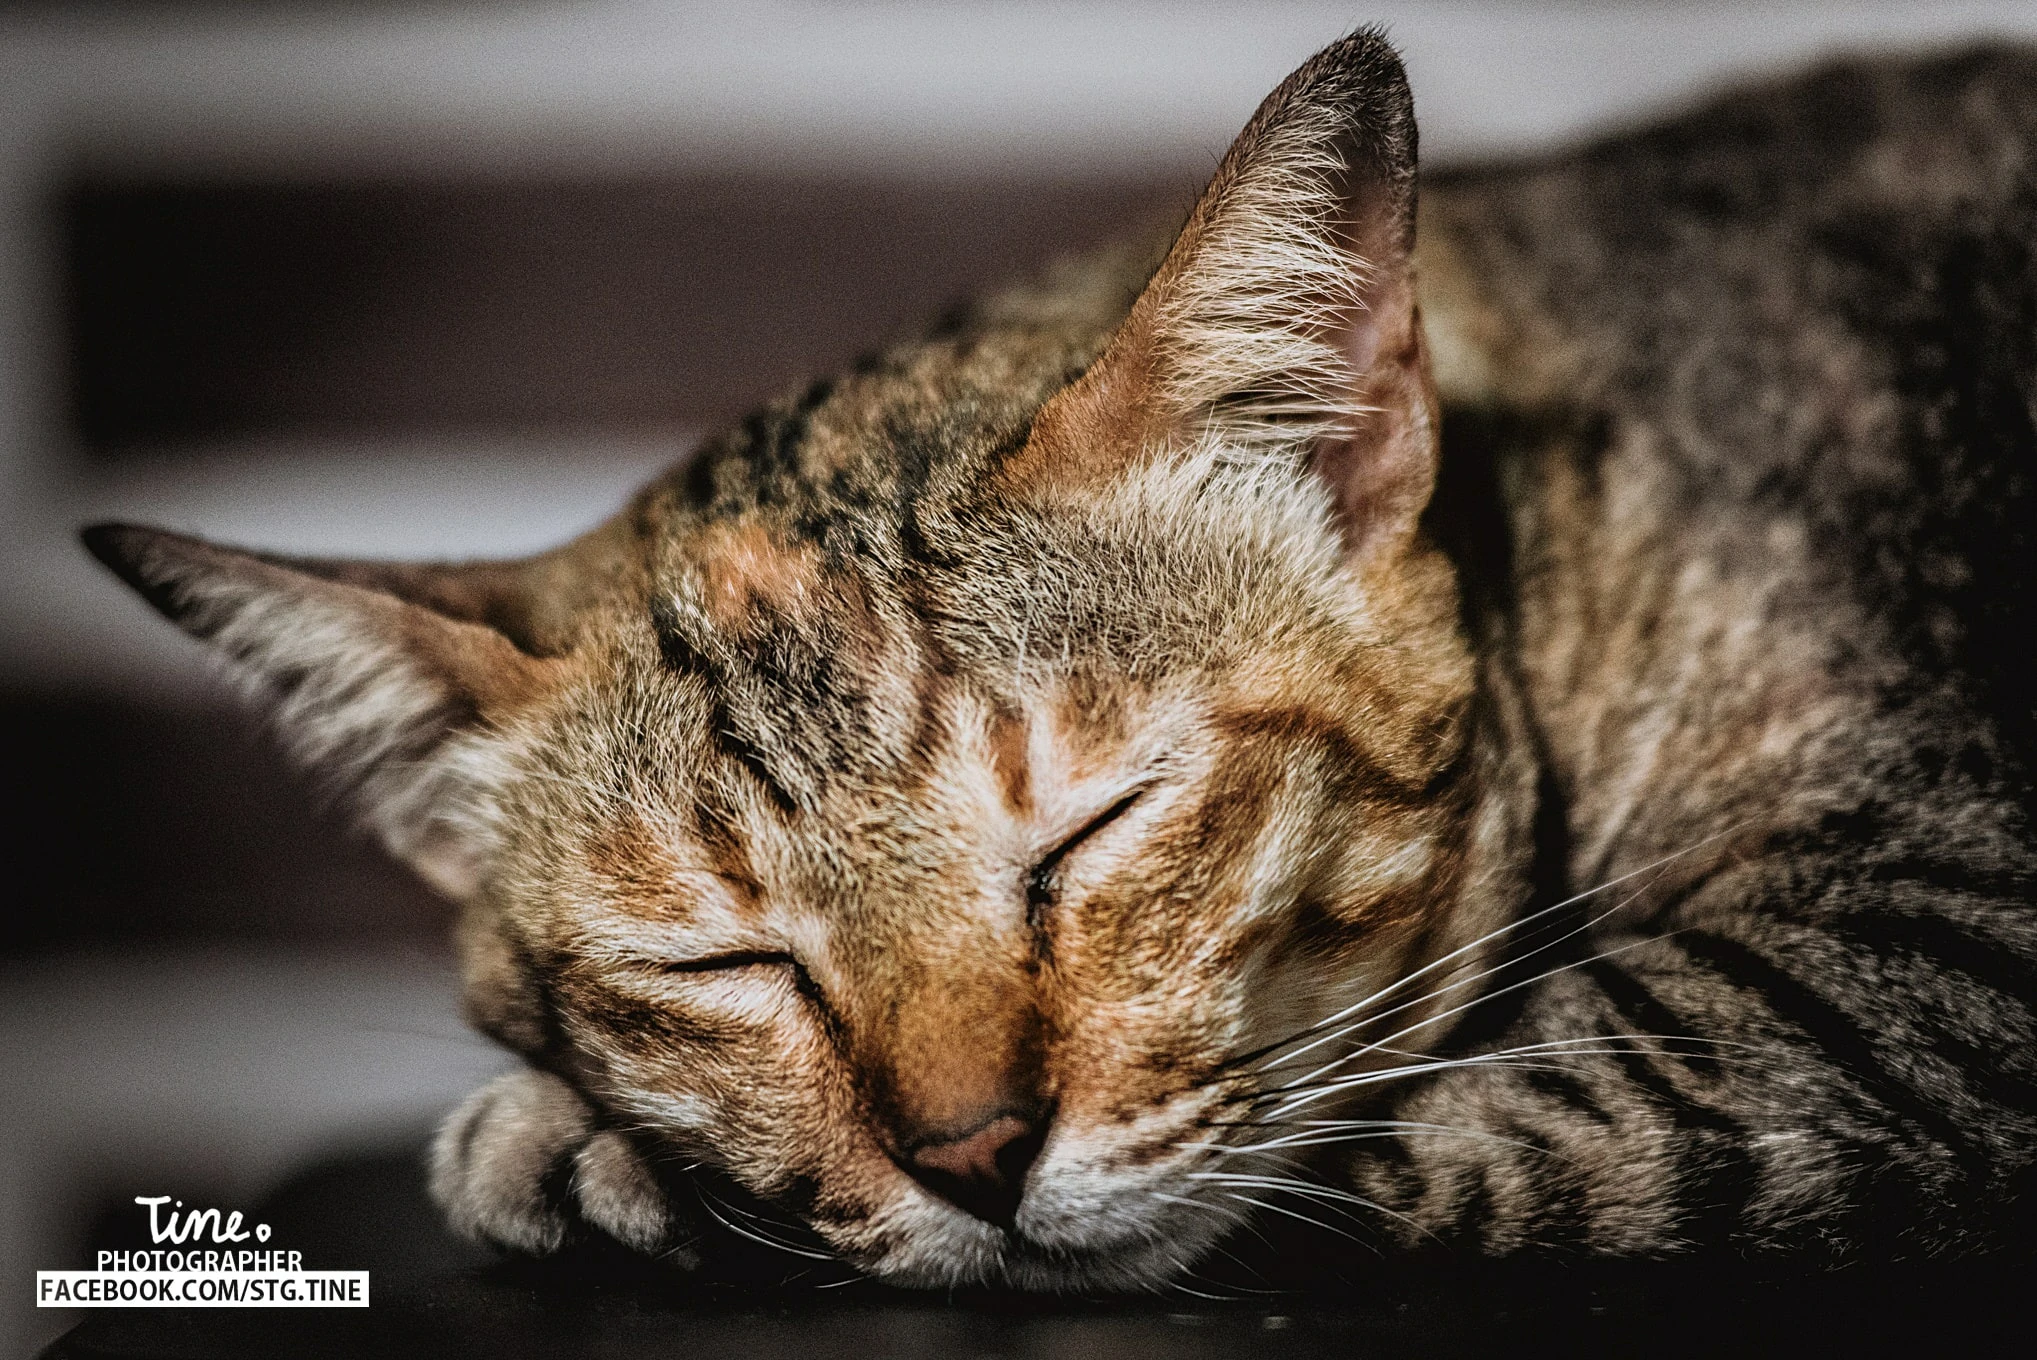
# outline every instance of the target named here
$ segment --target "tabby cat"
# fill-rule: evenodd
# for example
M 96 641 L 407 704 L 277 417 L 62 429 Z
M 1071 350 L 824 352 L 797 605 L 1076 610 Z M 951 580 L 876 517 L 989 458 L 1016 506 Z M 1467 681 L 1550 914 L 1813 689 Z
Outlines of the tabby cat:
M 524 1253 L 600 1237 L 692 1264 L 714 1219 L 907 1285 L 1095 1289 L 1162 1287 L 1264 1215 L 1342 1216 L 1382 1245 L 1653 1256 L 1704 1248 L 1835 1258 L 1973 1250 L 2009 1236 L 2037 1148 L 2030 561 L 2037 368 L 2037 56 L 1994 49 L 1918 62 L 1841 64 L 1558 159 L 1431 177 L 1416 228 L 1416 126 L 1400 61 L 1368 30 L 1324 49 L 1267 98 L 1165 250 L 1124 249 L 1000 295 L 740 423 L 584 538 L 529 560 L 435 565 L 274 557 L 124 525 L 87 530 L 91 551 L 266 693 L 295 752 L 342 786 L 389 849 L 458 902 L 468 1013 L 526 1062 L 453 1113 L 434 1148 L 433 1189 L 456 1227 Z

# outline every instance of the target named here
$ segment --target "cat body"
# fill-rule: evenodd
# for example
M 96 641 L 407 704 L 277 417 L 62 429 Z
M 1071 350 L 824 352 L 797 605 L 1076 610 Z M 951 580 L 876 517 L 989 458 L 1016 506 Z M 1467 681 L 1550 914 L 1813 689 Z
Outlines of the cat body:
M 1543 164 L 1473 173 L 1430 186 L 1427 232 L 1453 277 L 1430 314 L 1468 332 L 1443 467 L 1492 477 L 1505 514 L 1458 530 L 1488 576 L 1478 628 L 1522 695 L 1542 777 L 1544 900 L 1617 880 L 1638 894 L 1588 933 L 1601 958 L 1536 987 L 1506 1043 L 1636 1031 L 1689 1036 L 1567 1061 L 1564 1072 L 1490 1069 L 1409 1103 L 1407 1117 L 1490 1129 L 1561 1154 L 1489 1150 L 1467 1166 L 1438 1138 L 1357 1170 L 1370 1192 L 1490 1248 L 1567 1240 L 1589 1249 L 1650 1252 L 1721 1239 L 1810 1250 L 1937 1251 L 1982 1241 L 2014 1224 L 2032 1131 L 2029 570 L 2037 358 L 2037 212 L 2031 55 L 1985 52 L 1902 65 L 1847 64 L 1721 101 L 1678 122 Z
M 390 848 L 460 902 L 469 1014 L 530 1064 L 455 1112 L 435 1149 L 434 1189 L 459 1227 L 537 1253 L 593 1229 L 644 1251 L 695 1260 L 704 1223 L 803 1239 L 881 1278 L 909 1284 L 1156 1288 L 1267 1214 L 1334 1217 L 1386 1243 L 1653 1255 L 1720 1246 L 1838 1256 L 1975 1249 L 2007 1236 L 2037 1140 L 2030 688 L 2022 656 L 2036 336 L 2035 59 L 2012 53 L 1838 68 L 1547 163 L 1457 172 L 1425 184 L 1417 240 L 1413 107 L 1391 49 L 1369 32 L 1327 48 L 1268 98 L 1166 250 L 1128 249 L 991 298 L 728 431 L 586 538 L 526 562 L 433 566 L 270 558 L 131 527 L 89 531 L 93 551 L 271 695 L 286 739 L 345 788 Z

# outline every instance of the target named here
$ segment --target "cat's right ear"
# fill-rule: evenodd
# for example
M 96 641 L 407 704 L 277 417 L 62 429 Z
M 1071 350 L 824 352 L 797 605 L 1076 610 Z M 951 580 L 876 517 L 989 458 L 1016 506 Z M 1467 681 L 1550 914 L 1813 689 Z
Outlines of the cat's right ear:
M 1037 414 L 1026 446 L 1005 466 L 1010 481 L 1029 488 L 1090 487 L 1141 461 L 1204 445 L 1226 461 L 1275 460 L 1320 478 L 1332 497 L 1350 553 L 1363 569 L 1391 563 L 1411 537 L 1434 486 L 1438 438 L 1436 400 L 1415 300 L 1412 264 L 1417 150 L 1412 101 L 1401 63 L 1381 33 L 1365 29 L 1319 52 L 1265 100 L 1228 152 L 1174 245 L 1101 357 Z
M 564 681 L 572 664 L 565 647 L 574 592 L 601 579 L 604 560 L 617 555 L 613 529 L 598 532 L 557 552 L 524 561 L 438 564 L 296 559 L 242 551 L 157 529 L 107 523 L 83 531 L 85 546 L 165 616 L 224 655 L 233 671 L 269 703 L 280 735 L 295 758 L 341 794 L 376 837 L 438 890 L 457 901 L 471 897 L 486 872 L 491 846 L 485 808 L 490 781 L 491 739 Z

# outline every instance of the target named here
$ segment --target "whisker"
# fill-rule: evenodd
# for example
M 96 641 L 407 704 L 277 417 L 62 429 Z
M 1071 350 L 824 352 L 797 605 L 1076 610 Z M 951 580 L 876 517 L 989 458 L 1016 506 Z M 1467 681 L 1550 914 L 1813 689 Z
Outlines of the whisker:
M 1283 1190 L 1308 1196 L 1375 1209 L 1381 1207 L 1363 1198 L 1331 1186 L 1305 1181 L 1292 1177 L 1261 1175 L 1243 1172 L 1189 1172 L 1188 1179 L 1209 1182 L 1220 1185 Z
M 1641 896 L 1652 883 L 1652 879 L 1643 888 L 1561 935 L 1519 955 L 1506 959 L 1492 967 L 1379 1012 L 1354 1021 L 1281 1058 L 1278 1063 L 1263 1065 L 1261 1071 L 1293 1060 L 1314 1049 L 1363 1030 L 1389 1017 L 1441 998 L 1463 986 L 1469 986 L 1518 966 L 1530 958 L 1590 930 Z M 1441 1015 L 1437 1019 L 1457 1014 L 1485 999 L 1508 994 L 1524 983 L 1494 990 Z M 1305 1080 L 1349 1060 L 1348 1055 L 1301 1078 Z M 1415 1026 L 1398 1032 L 1378 1042 L 1383 1045 L 1421 1026 Z M 1528 982 L 1538 981 L 1554 974 L 1552 970 L 1538 975 Z
M 1148 1197 L 1167 1203 L 1209 1211 L 1221 1215 L 1223 1211 L 1220 1206 L 1190 1197 L 1174 1195 L 1165 1192 L 1148 1190 Z
M 1669 932 L 1664 935 L 1648 937 L 1546 970 L 1533 976 L 1483 994 L 1359 1048 L 1311 1074 L 1310 1078 L 1346 1065 L 1413 1033 L 1432 1026 L 1499 997 L 1545 981 L 1552 977 L 1656 943 L 1676 932 Z
M 1735 823 L 1678 851 L 1494 929 L 1399 978 L 1362 999 L 1288 1037 L 1228 1060 L 1226 1066 L 1234 1066 L 1262 1059 L 1294 1043 L 1305 1041 L 1327 1028 L 1343 1023 L 1410 984 L 1505 935 L 1528 928 L 1597 894 L 1663 868 L 1738 830 L 1743 823 Z
M 1200 1209 L 1215 1214 L 1231 1229 L 1241 1228 L 1249 1232 L 1270 1250 L 1274 1247 L 1252 1214 L 1193 1197 L 1176 1195 L 1149 1189 L 1147 1195 L 1162 1202 Z M 1236 1264 L 1244 1266 L 1245 1262 L 1220 1244 L 1215 1249 L 1228 1257 Z M 1253 1293 L 1273 1293 L 1278 1291 L 1249 1290 Z
M 809 1259 L 835 1263 L 838 1259 L 830 1254 L 787 1243 L 765 1234 L 761 1230 L 761 1221 L 714 1195 L 703 1186 L 698 1188 L 702 1204 L 715 1219 L 731 1232 L 762 1245 Z M 723 1213 L 722 1209 L 747 1219 L 758 1226 L 756 1230 L 743 1226 Z
M 1249 1173 L 1211 1172 L 1189 1173 L 1189 1179 L 1204 1180 L 1221 1186 L 1280 1191 L 1301 1195 L 1309 1199 L 1349 1205 L 1388 1213 L 1392 1212 L 1374 1202 L 1331 1186 L 1290 1177 L 1253 1175 Z
M 1533 1144 L 1484 1131 L 1417 1121 L 1368 1119 L 1364 1120 L 1308 1120 L 1296 1132 L 1257 1144 L 1232 1145 L 1212 1143 L 1175 1145 L 1182 1148 L 1200 1148 L 1221 1156 L 1264 1155 L 1269 1149 L 1318 1146 L 1366 1139 L 1411 1136 L 1453 1136 L 1484 1140 L 1557 1156 L 1562 1155 Z
M 1328 1079 L 1305 1088 L 1267 1092 L 1260 1099 L 1265 1102 L 1284 1102 L 1264 1123 L 1273 1127 L 1284 1123 L 1286 1115 L 1311 1103 L 1320 1096 L 1461 1067 L 1504 1066 L 1515 1070 L 1559 1073 L 1575 1071 L 1562 1063 L 1538 1059 L 1584 1056 L 1618 1056 L 1634 1054 L 1637 1050 L 1628 1046 L 1601 1049 L 1577 1048 L 1554 1050 L 1545 1055 L 1473 1054 L 1421 1064 L 1413 1064 Z M 1758 1059 L 1736 1059 L 1728 1057 L 1712 1060 L 1725 1064 L 1740 1063 L 1757 1072 L 1768 1067 Z
M 1175 1267 L 1176 1275 L 1167 1282 L 1170 1291 L 1213 1302 L 1231 1303 L 1238 1301 L 1238 1295 L 1212 1293 L 1194 1289 L 1181 1282 L 1185 1278 L 1203 1279 L 1190 1270 L 1178 1259 L 1170 1255 L 1168 1259 Z
M 1591 1048 L 1575 1046 L 1592 1040 L 1559 1040 L 1512 1050 L 1447 1058 L 1337 1078 L 1300 1093 L 1282 1091 L 1267 1093 L 1271 1096 L 1293 1096 L 1275 1113 L 1283 1115 L 1330 1094 L 1434 1072 L 1482 1066 L 1510 1065 L 1530 1070 L 1565 1070 L 1555 1064 L 1535 1063 L 1534 1058 L 1554 1056 L 1618 1055 L 1632 1053 L 1632 1049 L 1617 1047 Z
M 1252 1206 L 1265 1212 L 1276 1213 L 1296 1220 L 1316 1229 L 1333 1233 L 1350 1241 L 1378 1255 L 1385 1255 L 1375 1243 L 1366 1241 L 1354 1233 L 1288 1207 L 1272 1203 L 1246 1195 L 1230 1193 L 1227 1197 Z
M 842 1288 L 853 1285 L 875 1283 L 866 1276 L 859 1274 L 852 1274 L 843 1278 L 830 1281 L 822 1281 L 815 1284 L 815 1289 L 831 1289 Z
M 1728 1049 L 1744 1049 L 1752 1053 L 1762 1052 L 1761 1046 L 1697 1035 L 1630 1032 L 1626 1033 L 1595 1034 L 1540 1041 L 1470 1054 L 1445 1055 L 1385 1047 L 1383 1040 L 1354 1052 L 1351 1057 L 1361 1056 L 1361 1052 L 1376 1052 L 1407 1059 L 1416 1064 L 1452 1060 L 1465 1057 L 1497 1058 L 1558 1052 L 1574 1046 L 1620 1042 L 1649 1042 L 1665 1044 L 1699 1044 Z M 1323 1083 L 1304 1080 L 1267 1090 L 1252 1098 L 1276 1100 L 1288 1092 Z M 1708 1060 L 1733 1061 L 1732 1055 L 1707 1055 Z M 1320 1072 L 1328 1072 L 1332 1067 L 1326 1066 Z

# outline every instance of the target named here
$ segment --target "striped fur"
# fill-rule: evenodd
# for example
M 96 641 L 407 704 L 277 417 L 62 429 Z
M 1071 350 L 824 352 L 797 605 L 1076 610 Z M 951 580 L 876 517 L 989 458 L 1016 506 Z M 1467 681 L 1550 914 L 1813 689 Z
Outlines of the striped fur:
M 531 1064 L 456 1112 L 436 1147 L 435 1190 L 464 1231 L 537 1253 L 593 1231 L 693 1264 L 737 1236 L 910 1284 L 1149 1289 L 1179 1282 L 1215 1251 L 1299 1216 L 1390 1246 L 1647 1255 L 1738 1248 L 1837 1257 L 1976 1250 L 2011 1236 L 2037 1139 L 2037 920 L 2032 919 L 2028 544 L 2037 387 L 2037 59 L 2011 52 L 1828 69 L 1569 156 L 1432 178 L 1415 227 L 1413 107 L 1391 49 L 1363 32 L 1324 51 L 1268 98 L 1165 253 L 1128 249 L 1007 292 L 741 423 L 587 539 L 530 562 L 435 568 L 258 558 L 145 530 L 98 531 L 93 548 L 268 692 L 296 749 L 355 790 L 368 825 L 465 903 L 461 938 L 472 1017 Z

